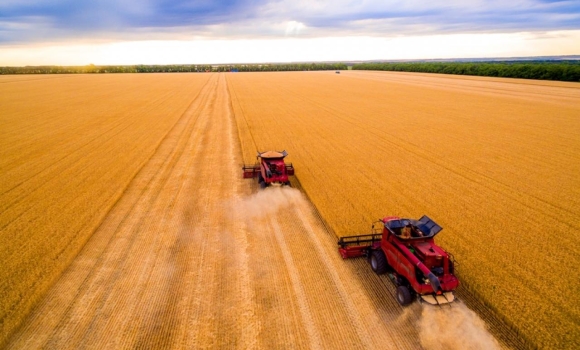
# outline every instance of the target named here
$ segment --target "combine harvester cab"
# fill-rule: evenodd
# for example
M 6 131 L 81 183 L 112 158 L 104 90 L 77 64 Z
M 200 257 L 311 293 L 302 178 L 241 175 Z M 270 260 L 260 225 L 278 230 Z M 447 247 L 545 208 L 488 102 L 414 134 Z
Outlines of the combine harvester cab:
M 285 186 L 284 185 L 290 186 L 289 176 L 294 175 L 294 166 L 290 163 L 286 164 L 283 159 L 288 155 L 286 151 L 279 152 L 277 151 L 268 151 L 264 152 L 258 152 L 257 157 L 257 163 L 248 165 L 247 163 L 242 167 L 244 178 L 258 178 L 258 182 L 261 188 L 264 188 L 273 185 Z
M 340 254 L 344 259 L 363 256 L 367 257 L 374 272 L 378 274 L 387 274 L 397 287 L 397 301 L 402 305 L 410 304 L 415 298 L 433 305 L 439 305 L 451 303 L 455 300 L 454 291 L 459 286 L 459 281 L 454 274 L 455 263 L 451 254 L 435 244 L 433 237 L 443 229 L 428 217 L 424 216 L 417 220 L 394 217 L 387 217 L 372 224 L 374 233 L 367 235 L 341 237 L 338 242 Z M 377 223 L 381 225 L 380 232 L 376 231 Z

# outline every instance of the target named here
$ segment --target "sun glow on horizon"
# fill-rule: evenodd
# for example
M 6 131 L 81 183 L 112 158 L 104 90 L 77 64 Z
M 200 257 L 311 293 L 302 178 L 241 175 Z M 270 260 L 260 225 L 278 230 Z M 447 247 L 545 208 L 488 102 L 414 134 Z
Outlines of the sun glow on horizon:
M 138 41 L 85 43 L 65 42 L 61 43 L 17 45 L 0 47 L 0 66 L 52 65 L 86 65 L 92 63 L 98 65 L 171 64 L 273 63 L 319 61 L 355 61 L 401 59 L 475 58 L 571 55 L 580 54 L 580 30 L 537 33 L 457 34 L 442 35 L 383 37 L 361 36 L 309 38 L 251 39 L 225 40 L 205 39 L 186 41 Z M 299 31 L 302 24 L 297 22 L 289 26 L 289 31 Z

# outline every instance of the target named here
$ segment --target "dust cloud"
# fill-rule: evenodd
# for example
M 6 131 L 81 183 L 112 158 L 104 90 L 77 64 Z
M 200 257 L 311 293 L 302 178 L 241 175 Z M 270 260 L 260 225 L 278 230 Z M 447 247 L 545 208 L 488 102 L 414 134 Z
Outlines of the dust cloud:
M 478 317 L 476 313 L 471 310 L 463 303 L 457 301 L 449 307 L 434 307 L 430 305 L 423 305 L 422 308 L 421 316 L 418 322 L 420 343 L 424 348 L 429 350 L 466 349 L 483 349 L 488 350 L 501 349 L 500 345 L 494 337 L 489 333 L 483 320 Z
M 305 201 L 305 200 L 302 194 L 299 190 L 289 187 L 283 186 L 285 187 L 269 187 L 263 190 L 261 190 L 249 196 L 238 198 L 231 203 L 232 209 L 242 216 L 248 219 L 266 218 L 280 210 L 289 208 L 294 205 L 299 205 Z
M 410 322 L 416 324 L 421 345 L 426 350 L 446 350 L 483 349 L 488 350 L 501 349 L 499 343 L 489 332 L 483 320 L 463 303 L 456 301 L 450 306 L 439 307 L 417 303 L 406 307 L 393 325 L 396 328 L 403 327 Z M 269 187 L 253 194 L 232 199 L 228 204 L 233 211 L 252 225 L 258 220 L 266 219 L 277 214 L 280 210 L 290 210 L 296 206 L 301 206 L 307 201 L 299 190 L 289 187 Z

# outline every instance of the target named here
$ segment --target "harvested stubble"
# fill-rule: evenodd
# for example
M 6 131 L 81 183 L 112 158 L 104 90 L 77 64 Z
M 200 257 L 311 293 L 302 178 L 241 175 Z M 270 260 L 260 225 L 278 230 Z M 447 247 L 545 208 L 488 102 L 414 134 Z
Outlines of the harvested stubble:
M 418 217 L 426 213 L 446 228 L 437 240 L 459 260 L 463 287 L 497 313 L 533 345 L 543 348 L 574 348 L 580 340 L 580 299 L 577 294 L 580 284 L 575 271 L 580 262 L 580 250 L 575 237 L 580 228 L 580 88 L 579 84 L 397 73 L 347 72 L 339 76 L 327 73 L 261 73 L 229 75 L 228 82 L 246 161 L 251 161 L 257 149 L 288 149 L 304 190 L 337 235 L 352 235 L 368 232 L 370 222 L 385 215 Z
M 6 76 L 0 78 L 0 246 L 0 346 L 75 257 L 132 180 L 191 102 L 191 91 L 199 91 L 209 76 L 159 74 L 155 75 L 75 76 L 32 76 L 20 77 Z

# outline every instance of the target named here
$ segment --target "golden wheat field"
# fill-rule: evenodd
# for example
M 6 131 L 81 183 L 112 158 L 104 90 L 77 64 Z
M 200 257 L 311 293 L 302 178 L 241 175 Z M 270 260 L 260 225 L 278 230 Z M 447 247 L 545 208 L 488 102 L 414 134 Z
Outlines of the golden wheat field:
M 126 188 L 176 123 L 191 101 L 192 91 L 197 92 L 209 77 L 163 76 L 149 77 L 125 75 L 112 79 L 102 76 L 5 76 L 0 79 L 0 203 L 0 246 L 2 250 L 0 261 L 0 340 L 5 339 L 7 335 L 68 266 L 102 222 L 108 212 L 122 196 Z
M 580 259 L 574 239 L 578 232 L 580 155 L 580 87 L 576 84 L 376 72 L 295 72 L 287 73 L 13 76 L 0 76 L 0 310 L 0 346 L 10 349 L 151 348 L 357 349 L 574 348 L 579 339 L 578 280 L 573 274 Z M 385 215 L 416 217 L 426 213 L 445 228 L 437 240 L 459 260 L 460 302 L 448 309 L 436 309 L 417 304 L 403 309 L 394 299 L 394 287 L 385 276 L 374 275 L 364 259 L 342 260 L 336 249 L 336 236 L 368 232 L 371 222 Z M 241 163 L 253 162 L 256 150 L 287 149 L 297 170 L 292 188 L 270 188 L 260 192 L 255 181 L 241 179 Z
M 440 243 L 454 254 L 460 264 L 459 273 L 464 287 L 500 315 L 534 345 L 545 348 L 575 348 L 580 342 L 580 298 L 577 293 L 580 282 L 574 271 L 580 260 L 580 248 L 576 242 L 580 226 L 580 90 L 579 84 L 466 77 L 353 71 L 344 73 L 230 75 L 228 81 L 240 129 L 245 158 L 251 159 L 254 143 L 260 149 L 285 148 L 290 150 L 305 192 L 338 236 L 369 232 L 369 223 L 388 214 L 417 218 L 426 213 L 446 229 L 438 237 Z

